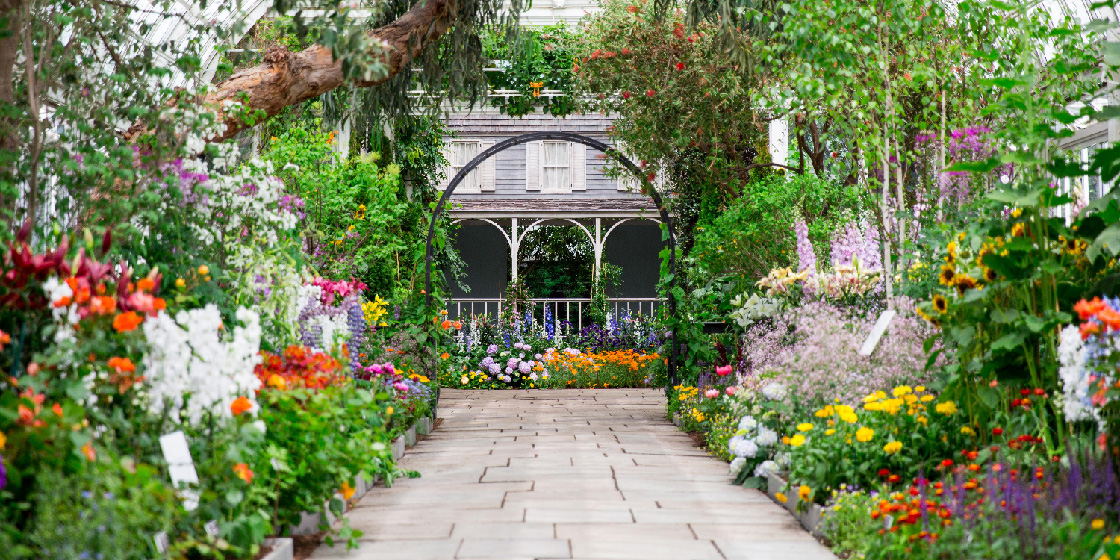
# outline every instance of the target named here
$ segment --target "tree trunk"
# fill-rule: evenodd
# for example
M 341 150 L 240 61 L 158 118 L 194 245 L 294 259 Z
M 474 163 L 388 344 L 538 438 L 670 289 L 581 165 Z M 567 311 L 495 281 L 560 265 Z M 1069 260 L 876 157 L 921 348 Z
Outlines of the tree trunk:
M 241 119 L 238 114 L 227 114 L 221 104 L 226 100 L 243 103 L 238 113 L 264 111 L 265 118 L 254 118 L 254 125 L 274 116 L 287 107 L 311 99 L 348 84 L 344 77 L 341 60 L 334 60 L 331 50 L 320 45 L 315 45 L 294 54 L 283 47 L 274 47 L 265 53 L 260 65 L 240 70 L 214 88 L 201 102 L 216 113 L 226 126 L 226 131 L 210 140 L 223 141 L 252 126 Z M 428 46 L 436 42 L 451 26 L 457 7 L 457 0 L 421 0 L 393 23 L 368 32 L 370 36 L 385 43 L 385 51 L 379 54 L 386 69 L 385 75 L 375 80 L 357 80 L 348 83 L 358 87 L 373 87 L 386 82 L 401 71 Z M 127 134 L 134 141 L 143 131 L 135 127 Z

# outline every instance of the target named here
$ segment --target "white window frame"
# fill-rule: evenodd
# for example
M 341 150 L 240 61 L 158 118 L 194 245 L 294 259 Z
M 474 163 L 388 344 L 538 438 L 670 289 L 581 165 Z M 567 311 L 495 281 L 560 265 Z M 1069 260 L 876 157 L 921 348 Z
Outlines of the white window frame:
M 539 162 L 540 167 L 541 189 L 542 193 L 570 193 L 572 189 L 573 178 L 571 156 L 572 149 L 570 142 L 562 141 L 542 141 Z M 558 188 L 547 188 L 545 183 L 546 171 L 549 169 L 559 169 L 562 168 L 566 171 L 566 180 L 562 186 Z M 547 151 L 549 146 L 563 145 L 565 157 L 561 158 L 562 164 L 546 164 L 544 155 Z
M 464 182 L 460 183 L 455 193 L 470 194 L 476 194 L 495 190 L 496 156 L 492 156 L 475 168 Z M 439 188 L 440 192 L 445 190 L 458 172 L 468 164 L 469 160 L 459 165 L 455 164 L 456 145 L 468 145 L 472 144 L 477 146 L 474 157 L 493 146 L 495 142 L 486 140 L 465 138 L 467 139 L 450 139 L 445 141 L 444 156 L 449 165 L 445 168 L 445 177 Z M 474 180 L 469 179 L 473 176 Z

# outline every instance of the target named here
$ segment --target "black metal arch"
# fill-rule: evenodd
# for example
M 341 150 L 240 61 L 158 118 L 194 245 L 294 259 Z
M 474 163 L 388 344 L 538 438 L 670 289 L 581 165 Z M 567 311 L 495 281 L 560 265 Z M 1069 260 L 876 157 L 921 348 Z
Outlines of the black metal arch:
M 474 158 L 455 175 L 436 204 L 432 214 L 425 246 L 425 257 L 426 275 L 425 279 L 427 311 L 432 312 L 432 248 L 437 220 L 455 189 L 469 173 L 490 157 L 513 146 L 539 140 L 559 140 L 579 143 L 616 157 L 621 165 L 641 181 L 643 192 L 651 197 L 655 204 L 667 231 L 669 248 L 670 294 L 668 300 L 670 315 L 676 315 L 676 302 L 671 290 L 676 286 L 676 243 L 671 217 L 660 195 L 654 186 L 643 174 L 640 168 L 613 147 L 603 142 L 579 134 L 564 132 L 536 132 L 522 135 L 504 140 L 485 150 Z M 676 385 L 677 361 L 678 350 L 675 331 L 669 333 L 671 339 L 668 372 L 670 386 Z

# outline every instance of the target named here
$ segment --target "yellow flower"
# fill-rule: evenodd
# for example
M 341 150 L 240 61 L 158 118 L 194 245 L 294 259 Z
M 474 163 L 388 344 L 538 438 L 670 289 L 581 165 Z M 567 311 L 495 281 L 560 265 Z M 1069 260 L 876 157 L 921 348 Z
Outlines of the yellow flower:
M 857 441 L 864 442 L 871 441 L 875 433 L 873 429 L 866 427 L 861 427 L 856 433 L 856 437 Z
M 883 449 L 886 453 L 891 454 L 896 453 L 902 449 L 902 443 L 897 441 L 891 441 L 884 446 Z
M 904 385 L 895 388 L 892 392 L 893 396 L 900 397 L 907 394 L 912 392 L 912 389 L 908 386 Z
M 387 415 L 392 415 L 394 410 L 392 406 L 388 406 L 390 407 L 387 407 L 386 412 Z
M 925 387 L 921 385 L 914 387 L 914 391 L 917 392 L 923 392 L 925 391 Z
M 823 418 L 830 416 L 833 412 L 833 406 L 829 405 L 815 412 L 814 414 L 816 417 Z
M 921 402 L 928 402 L 933 400 L 937 398 L 932 395 L 923 395 L 920 399 Z
M 950 415 L 954 414 L 959 410 L 953 401 L 947 401 L 942 403 L 938 403 L 935 407 L 936 412 L 945 415 Z
M 837 405 L 835 408 L 837 414 L 841 416 L 849 415 L 854 413 L 853 407 L 846 405 Z
M 853 413 L 849 413 L 840 415 L 841 420 L 847 423 L 852 424 L 856 423 L 858 420 L 858 416 Z
M 197 270 L 199 275 L 206 275 L 209 273 L 209 269 L 207 265 L 200 265 Z
M 799 447 L 805 443 L 806 439 L 802 434 L 797 434 L 790 438 L 790 445 L 794 447 Z
M 814 425 L 810 423 L 802 423 L 797 426 L 797 430 L 800 431 L 804 432 L 811 431 L 814 427 Z
M 804 501 L 808 500 L 811 493 L 811 488 L 805 485 L 801 485 L 799 488 L 798 493 L 799 498 Z M 1094 524 L 1096 523 L 1094 520 Z
M 920 423 L 924 426 L 928 426 L 928 418 L 924 416 L 918 416 L 916 419 L 918 423 Z
M 180 278 L 175 281 L 175 286 L 180 289 L 185 288 L 186 284 L 184 279 Z
M 3 450 L 5 446 L 6 442 L 6 435 L 2 432 L 0 432 L 0 450 Z
M 1013 218 L 1018 218 L 1020 217 L 1022 213 L 1022 209 L 1018 208 L 1015 208 L 1012 212 L 1011 214 Z
M 1095 530 L 1099 530 L 1103 529 L 1105 524 L 1103 519 L 1094 519 L 1091 523 L 1091 528 Z
M 356 489 L 350 485 L 347 481 L 344 481 L 340 489 L 340 492 L 345 500 L 348 500 L 352 498 L 356 491 Z
M 960 430 L 961 433 L 970 436 L 975 436 L 976 434 L 974 430 L 968 426 L 963 426 Z
M 836 430 L 834 429 L 828 429 L 827 431 L 826 429 L 825 435 L 830 435 L 828 436 L 835 434 Z
M 783 504 L 787 503 L 787 498 L 784 493 L 779 492 L 775 494 L 775 499 L 776 497 L 777 501 Z

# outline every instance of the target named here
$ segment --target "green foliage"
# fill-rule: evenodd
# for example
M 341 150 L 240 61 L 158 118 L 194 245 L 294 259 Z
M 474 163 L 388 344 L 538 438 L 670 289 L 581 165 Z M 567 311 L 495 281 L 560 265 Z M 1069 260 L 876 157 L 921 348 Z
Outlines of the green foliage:
M 573 35 L 563 23 L 539 28 L 523 29 L 514 37 L 498 32 L 490 32 L 482 36 L 484 56 L 501 71 L 487 73 L 488 83 L 492 89 L 516 90 L 519 95 L 507 97 L 495 96 L 490 99 L 491 104 L 501 108 L 502 112 L 511 116 L 522 116 L 532 112 L 539 106 L 543 112 L 557 116 L 564 116 L 576 110 L 572 71 L 576 58 L 572 52 Z M 542 89 L 558 90 L 563 94 L 556 97 L 539 95 Z
M 590 241 L 581 228 L 574 226 L 546 226 L 537 227 L 527 232 L 519 248 L 519 263 L 521 267 L 518 276 L 530 293 L 536 297 L 558 297 L 569 298 L 588 297 L 592 291 L 591 271 L 594 266 L 594 253 Z
M 765 277 L 771 269 L 797 265 L 796 238 L 793 228 L 794 219 L 800 214 L 809 227 L 809 237 L 817 253 L 818 262 L 828 262 L 831 237 L 849 222 L 859 216 L 862 205 L 857 187 L 843 185 L 812 175 L 771 175 L 745 184 L 742 189 L 742 196 L 731 202 L 724 212 L 707 214 L 697 227 L 696 242 L 689 258 L 689 271 L 696 284 L 703 285 L 710 279 L 726 277 L 737 284 L 739 290 L 747 289 L 755 280 Z
M 258 457 L 253 471 L 271 474 L 268 481 L 275 489 L 276 497 L 271 506 L 271 517 L 284 526 L 299 524 L 300 513 L 306 511 L 320 511 L 344 483 L 350 484 L 356 476 L 392 476 L 388 433 L 384 428 L 383 420 L 386 416 L 387 394 L 339 387 L 330 387 L 319 390 L 292 389 L 287 391 L 262 391 L 258 396 L 261 402 L 260 418 L 268 428 L 266 436 L 266 452 Z

